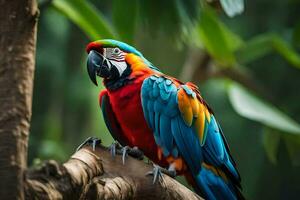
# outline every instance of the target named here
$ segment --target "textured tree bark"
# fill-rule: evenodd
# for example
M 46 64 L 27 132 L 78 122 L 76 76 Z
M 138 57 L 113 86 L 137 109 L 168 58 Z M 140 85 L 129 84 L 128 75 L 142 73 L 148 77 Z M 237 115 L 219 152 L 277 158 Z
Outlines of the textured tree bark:
M 89 147 L 85 147 L 77 152 L 65 163 L 61 165 L 53 161 L 49 161 L 43 164 L 42 168 L 34 169 L 28 171 L 26 177 L 25 191 L 26 199 L 65 199 L 113 199 L 164 199 L 193 200 L 203 199 L 197 195 L 176 181 L 176 180 L 164 175 L 162 179 L 154 184 L 152 182 L 153 176 L 144 176 L 147 172 L 152 170 L 152 166 L 143 162 L 127 156 L 125 165 L 122 164 L 121 156 L 112 157 L 110 153 L 106 148 L 100 146 L 94 151 Z
M 35 56 L 36 28 L 38 11 L 35 0 L 0 0 L 0 195 L 1 199 L 23 199 L 23 172 L 26 167 L 27 157 L 27 143 L 29 132 L 29 127 L 31 115 L 31 110 L 33 79 Z

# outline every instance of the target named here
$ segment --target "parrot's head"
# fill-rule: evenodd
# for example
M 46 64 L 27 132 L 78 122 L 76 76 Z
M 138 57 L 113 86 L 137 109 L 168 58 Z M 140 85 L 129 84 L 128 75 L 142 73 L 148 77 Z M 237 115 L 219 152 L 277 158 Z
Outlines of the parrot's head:
M 129 62 L 128 63 L 126 58 L 128 54 L 141 58 L 142 61 L 153 67 L 151 63 L 144 58 L 142 54 L 133 47 L 125 43 L 119 41 L 108 39 L 100 40 L 92 42 L 88 44 L 86 50 L 88 54 L 87 63 L 87 68 L 89 76 L 93 83 L 97 85 L 96 75 L 102 77 L 107 82 L 111 81 L 115 81 L 125 76 L 129 76 L 132 70 Z

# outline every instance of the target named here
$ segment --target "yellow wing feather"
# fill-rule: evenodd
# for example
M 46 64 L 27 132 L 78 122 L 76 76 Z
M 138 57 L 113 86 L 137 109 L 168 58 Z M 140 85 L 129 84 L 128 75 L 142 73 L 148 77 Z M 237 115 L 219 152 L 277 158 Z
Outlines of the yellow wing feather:
M 196 97 L 192 97 L 192 98 L 189 97 L 190 104 L 192 108 L 193 116 L 193 117 L 197 117 L 199 114 L 199 105 L 198 101 Z
M 182 88 L 178 92 L 178 103 L 179 109 L 181 113 L 183 119 L 188 126 L 191 126 L 193 121 L 193 112 L 192 107 L 190 103 L 189 97 Z
M 203 144 L 205 137 L 205 121 L 206 119 L 209 123 L 210 121 L 210 112 L 207 107 L 205 103 L 202 102 L 201 97 L 198 91 L 199 90 L 192 90 L 198 95 L 196 96 L 190 95 L 186 93 L 186 91 L 182 88 L 178 90 L 178 106 L 184 121 L 188 126 L 193 126 L 198 135 L 201 145 Z

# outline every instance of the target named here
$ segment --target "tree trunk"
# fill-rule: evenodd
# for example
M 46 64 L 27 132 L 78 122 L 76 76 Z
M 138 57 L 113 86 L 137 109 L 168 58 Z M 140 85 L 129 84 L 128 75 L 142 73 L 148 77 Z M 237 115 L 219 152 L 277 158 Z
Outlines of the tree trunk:
M 23 189 L 24 187 L 24 171 L 26 167 L 27 157 L 27 149 L 31 112 L 33 81 L 35 58 L 36 32 L 38 10 L 35 0 L 0 0 L 0 195 L 1 199 L 24 199 Z

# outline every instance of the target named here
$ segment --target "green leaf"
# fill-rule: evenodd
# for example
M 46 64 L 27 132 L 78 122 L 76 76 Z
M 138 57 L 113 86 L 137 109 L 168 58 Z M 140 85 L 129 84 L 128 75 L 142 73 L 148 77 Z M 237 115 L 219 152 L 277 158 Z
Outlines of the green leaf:
M 245 64 L 260 58 L 270 53 L 275 52 L 282 56 L 285 59 L 293 66 L 299 68 L 300 68 L 300 55 L 285 41 L 277 35 L 268 33 L 269 34 L 266 34 L 260 35 L 252 39 L 248 42 L 243 45 L 236 53 L 237 58 L 239 62 Z
M 244 0 L 220 0 L 221 5 L 226 14 L 230 17 L 234 17 L 236 15 L 241 14 L 244 10 Z
M 53 0 L 52 4 L 54 7 L 56 9 L 67 17 L 83 30 L 82 31 L 92 40 L 97 40 L 101 38 L 115 38 L 117 37 L 109 23 L 105 19 L 101 12 L 97 10 L 94 6 L 87 1 L 83 0 Z
M 164 1 L 143 0 L 138 2 L 139 12 L 139 19 L 143 25 L 143 29 L 152 34 L 160 34 L 162 33 L 170 38 L 178 40 L 181 36 L 182 32 L 186 30 L 190 32 L 191 26 L 199 17 L 200 9 L 201 9 L 199 0 L 182 0 Z
M 235 57 L 232 51 L 241 46 L 242 42 L 239 37 L 231 32 L 220 22 L 215 14 L 211 9 L 207 7 L 201 13 L 198 29 L 199 36 L 201 41 L 211 56 L 215 58 L 219 63 L 220 65 L 227 66 L 233 65 L 235 62 Z
M 300 47 L 300 22 L 298 22 L 293 29 L 292 38 L 292 42 L 294 46 L 299 47 Z
M 280 142 L 283 141 L 284 143 L 290 158 L 291 162 L 294 166 L 300 166 L 300 139 L 299 135 L 287 134 L 286 133 L 286 132 L 281 131 L 270 128 L 267 127 L 264 132 L 263 139 L 263 145 L 267 156 L 272 163 L 275 164 L 277 163 L 279 146 L 280 146 Z
M 271 163 L 276 164 L 277 161 L 278 149 L 280 142 L 280 135 L 277 130 L 276 132 L 275 130 L 270 128 L 266 128 L 264 131 L 263 138 L 262 142 L 267 156 L 271 162 Z
M 288 116 L 275 107 L 259 98 L 251 93 L 247 89 L 236 83 L 232 82 L 229 84 L 228 91 L 229 98 L 232 105 L 236 112 L 242 116 L 255 121 L 259 122 L 275 129 L 281 130 L 281 131 L 294 134 L 300 135 L 300 125 Z
M 245 45 L 241 47 L 236 53 L 237 58 L 240 63 L 245 64 L 246 64 L 264 56 L 270 52 L 272 51 L 272 46 L 270 43 L 270 41 L 266 35 L 260 35 L 262 36 L 258 36 L 246 43 L 243 44 Z
M 284 138 L 286 147 L 289 154 L 289 156 L 293 165 L 296 166 L 300 166 L 300 137 L 299 137 L 292 135 L 286 135 Z
M 113 21 L 116 28 L 120 36 L 120 39 L 128 43 L 132 43 L 134 38 L 136 25 L 137 21 L 137 11 L 138 9 L 137 0 L 114 0 L 113 3 Z
M 223 33 L 227 44 L 231 52 L 235 52 L 238 49 L 244 45 L 244 41 L 236 34 L 229 29 L 225 24 L 220 21 L 219 20 L 219 25 Z

